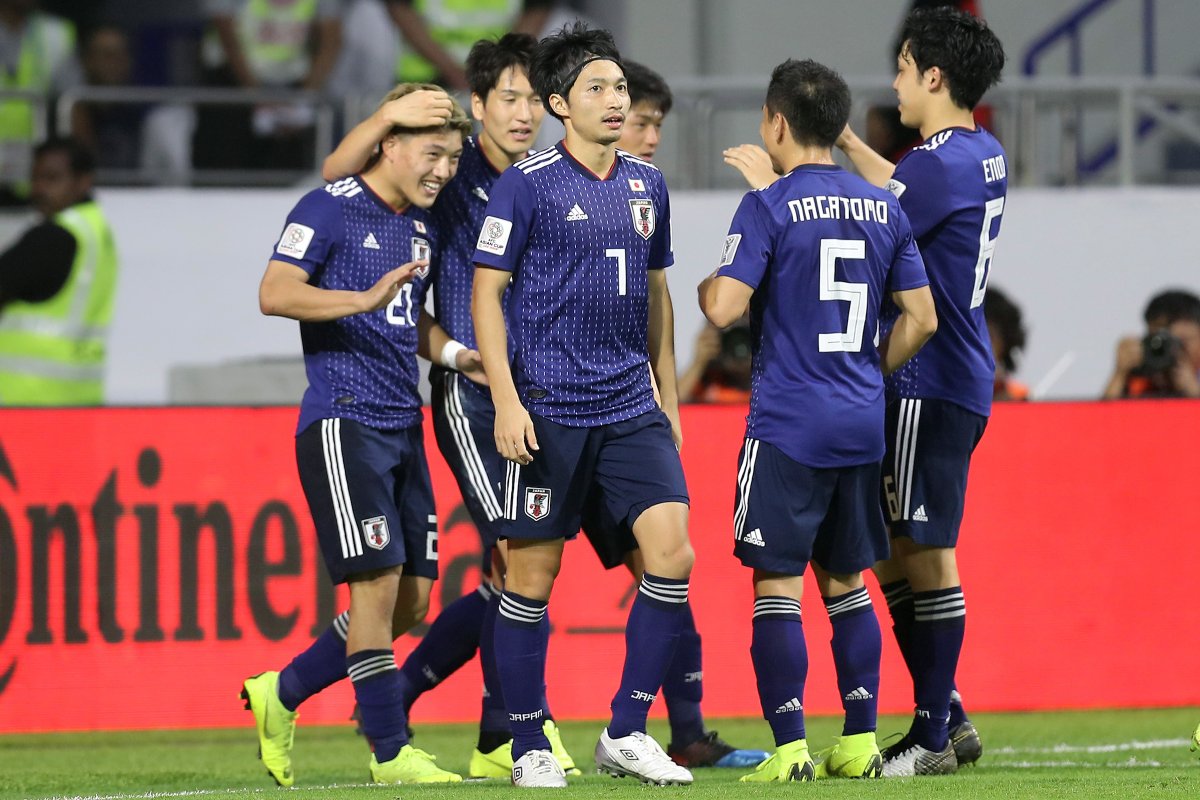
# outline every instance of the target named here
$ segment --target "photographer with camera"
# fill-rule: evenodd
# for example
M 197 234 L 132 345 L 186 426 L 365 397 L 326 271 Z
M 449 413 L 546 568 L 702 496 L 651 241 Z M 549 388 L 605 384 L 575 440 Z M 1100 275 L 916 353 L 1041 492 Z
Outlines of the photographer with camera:
M 745 404 L 750 400 L 751 337 L 748 317 L 723 331 L 707 323 L 697 336 L 693 359 L 689 367 L 681 373 L 677 383 L 681 402 L 725 404 Z
M 1103 394 L 1103 399 L 1136 398 L 1200 397 L 1200 297 L 1185 290 L 1169 290 L 1158 294 L 1149 301 L 1143 315 L 1148 330 L 1143 337 L 1125 337 L 1118 343 L 1115 368 Z

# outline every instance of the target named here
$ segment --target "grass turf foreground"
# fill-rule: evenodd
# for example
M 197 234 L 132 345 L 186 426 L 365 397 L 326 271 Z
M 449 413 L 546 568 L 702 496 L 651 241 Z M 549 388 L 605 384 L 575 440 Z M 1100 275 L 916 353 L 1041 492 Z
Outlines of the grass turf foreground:
M 585 774 L 552 796 L 566 800 L 585 797 L 606 800 L 677 796 L 695 799 L 779 797 L 800 791 L 825 800 L 840 798 L 1052 798 L 1056 800 L 1107 798 L 1200 798 L 1200 754 L 1188 752 L 1188 738 L 1200 717 L 1196 709 L 974 715 L 986 749 L 980 764 L 945 777 L 867 781 L 829 780 L 806 786 L 737 784 L 745 770 L 699 769 L 692 787 L 656 788 L 592 773 L 592 753 L 600 723 L 563 723 L 563 738 Z M 367 786 L 368 750 L 350 726 L 299 726 L 295 749 L 296 785 L 290 790 L 277 789 L 257 759 L 253 726 L 248 715 L 245 729 L 19 735 L 0 735 L 0 800 L 15 798 L 254 798 L 419 800 L 445 797 L 466 800 L 514 796 L 519 792 L 502 780 L 444 786 Z M 474 741 L 475 729 L 468 725 L 419 725 L 414 744 L 438 755 L 442 767 L 465 772 Z M 709 722 L 734 744 L 772 750 L 769 730 L 762 720 L 726 719 Z M 809 719 L 809 742 L 815 753 L 840 733 L 840 719 L 824 717 Z M 907 720 L 893 717 L 881 719 L 880 738 L 901 731 Z M 668 735 L 662 722 L 652 720 L 651 731 L 665 747 Z

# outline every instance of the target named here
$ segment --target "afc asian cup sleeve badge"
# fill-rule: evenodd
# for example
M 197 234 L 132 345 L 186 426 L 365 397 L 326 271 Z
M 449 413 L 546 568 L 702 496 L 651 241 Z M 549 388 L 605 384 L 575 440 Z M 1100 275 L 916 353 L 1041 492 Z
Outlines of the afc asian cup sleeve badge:
M 364 539 L 367 545 L 376 550 L 383 550 L 391 540 L 387 521 L 384 515 L 370 518 L 361 521 Z
M 525 495 L 525 514 L 534 521 L 539 521 L 547 517 L 550 509 L 551 497 L 551 490 L 546 488 L 527 487 Z
M 644 239 L 648 239 L 654 234 L 656 217 L 653 202 L 649 199 L 630 199 L 629 203 L 636 232 Z

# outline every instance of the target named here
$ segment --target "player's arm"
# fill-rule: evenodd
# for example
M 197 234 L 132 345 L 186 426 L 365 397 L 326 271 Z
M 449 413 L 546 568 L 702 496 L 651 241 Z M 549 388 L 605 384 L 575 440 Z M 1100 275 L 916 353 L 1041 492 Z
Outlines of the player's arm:
M 437 363 L 449 369 L 461 372 L 473 381 L 486 385 L 487 381 L 479 352 L 471 349 L 452 337 L 431 314 L 423 311 L 418 319 L 418 355 L 433 363 Z
M 472 299 L 472 315 L 480 353 L 491 391 L 496 413 L 494 434 L 498 452 L 506 459 L 527 465 L 533 460 L 529 450 L 539 450 L 530 415 L 521 402 L 513 380 L 508 359 L 507 333 L 502 303 L 502 298 L 512 276 L 508 271 L 476 265 Z
M 426 22 L 411 0 L 391 0 L 388 4 L 388 8 L 394 21 L 406 42 L 421 56 L 431 63 L 453 90 L 469 90 L 469 86 L 464 69 L 433 37 Z
M 723 275 L 718 275 L 719 270 L 713 272 L 700 283 L 698 290 L 700 308 L 710 322 L 719 328 L 726 328 L 741 318 L 746 310 L 755 289 L 738 279 Z
M 896 165 L 877 153 L 854 133 L 848 124 L 836 141 L 837 145 L 850 159 L 861 176 L 874 185 L 882 187 L 890 180 L 895 170 Z
M 650 269 L 648 273 L 649 307 L 648 348 L 653 375 L 658 385 L 660 406 L 671 422 L 673 436 L 677 448 L 682 446 L 682 435 L 679 414 L 679 400 L 673 336 L 674 327 L 673 308 L 668 286 L 665 269 Z
M 410 262 L 388 272 L 366 291 L 331 290 L 309 284 L 310 275 L 302 268 L 288 262 L 272 259 L 268 264 L 259 288 L 260 311 L 265 315 L 280 316 L 305 322 L 322 322 L 334 320 L 360 313 L 382 309 L 390 303 L 404 284 L 410 282 L 416 270 L 427 262 Z
M 396 126 L 416 129 L 438 127 L 445 125 L 451 115 L 452 103 L 450 96 L 443 91 L 421 90 L 383 104 L 370 116 L 362 121 L 346 134 L 333 153 L 326 157 L 322 166 L 322 178 L 327 181 L 334 181 L 361 171 L 384 137 Z
M 893 292 L 891 296 L 901 312 L 889 334 L 879 345 L 882 372 L 886 376 L 898 369 L 916 354 L 937 330 L 937 318 L 932 293 L 927 285 L 918 288 Z

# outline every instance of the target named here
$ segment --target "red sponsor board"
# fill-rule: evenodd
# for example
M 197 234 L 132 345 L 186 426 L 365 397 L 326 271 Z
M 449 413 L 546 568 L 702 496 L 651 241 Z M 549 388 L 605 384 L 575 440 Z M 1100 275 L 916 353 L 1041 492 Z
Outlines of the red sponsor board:
M 285 665 L 342 606 L 319 567 L 314 535 L 295 472 L 292 439 L 295 409 L 121 409 L 0 412 L 0 732 L 245 725 L 237 693 L 244 676 Z M 1164 402 L 998 406 L 974 463 L 960 558 L 968 607 L 968 633 L 958 682 L 971 707 L 977 710 L 1200 705 L 1191 586 L 1200 569 L 1194 486 L 1200 467 L 1200 404 Z M 697 557 L 691 596 L 705 647 L 705 711 L 709 715 L 759 715 L 749 654 L 751 595 L 748 573 L 729 555 L 736 455 L 744 432 L 743 410 L 726 407 L 686 408 L 684 460 L 693 499 L 692 531 Z M 619 678 L 632 581 L 622 570 L 604 572 L 583 539 L 569 546 L 551 605 L 553 629 L 548 669 L 551 705 L 560 718 L 603 718 Z M 435 588 L 432 613 L 478 583 L 478 540 L 440 456 L 430 455 L 439 508 L 442 579 Z M 809 585 L 804 610 L 812 666 L 804 704 L 813 713 L 840 712 L 828 645 L 829 627 L 814 586 Z M 479 713 L 479 670 L 472 663 L 417 703 L 414 715 L 420 721 L 469 721 Z M 890 712 L 911 708 L 907 675 L 886 632 L 880 707 Z M 305 723 L 344 723 L 354 699 L 343 683 L 304 704 Z M 396 643 L 401 659 L 417 640 L 409 634 Z M 871 585 L 886 630 L 887 610 Z

